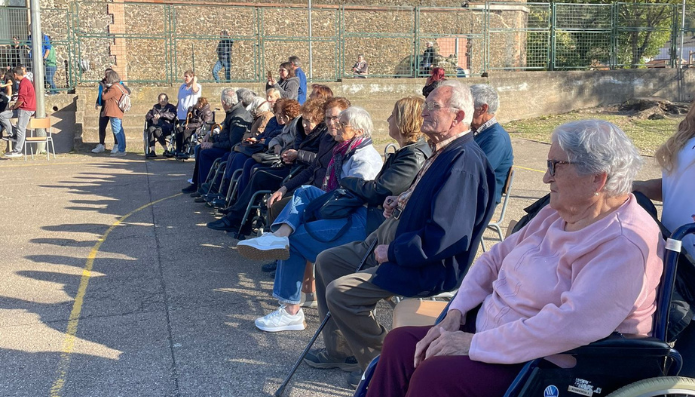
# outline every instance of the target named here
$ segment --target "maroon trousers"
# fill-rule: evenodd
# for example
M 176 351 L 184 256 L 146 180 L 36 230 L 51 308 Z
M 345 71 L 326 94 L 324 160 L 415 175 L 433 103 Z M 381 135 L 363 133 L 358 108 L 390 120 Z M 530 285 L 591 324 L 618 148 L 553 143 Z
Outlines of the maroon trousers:
M 468 356 L 438 356 L 429 358 L 421 363 L 416 370 L 413 366 L 416 343 L 424 338 L 430 326 L 422 327 L 403 327 L 394 329 L 388 333 L 384 342 L 382 353 L 369 387 L 367 397 L 414 397 L 418 396 L 437 397 L 451 396 L 462 397 L 490 397 L 503 396 L 520 371 L 524 364 L 504 365 L 472 361 Z M 467 332 L 470 327 L 464 326 L 460 329 Z

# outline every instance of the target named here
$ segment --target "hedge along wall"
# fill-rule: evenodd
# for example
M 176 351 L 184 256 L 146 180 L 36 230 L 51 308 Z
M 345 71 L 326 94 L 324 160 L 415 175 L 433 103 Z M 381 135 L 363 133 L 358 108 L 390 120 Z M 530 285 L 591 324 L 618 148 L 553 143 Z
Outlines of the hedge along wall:
M 234 43 L 232 59 L 232 79 L 236 81 L 262 81 L 269 70 L 277 77 L 278 65 L 290 55 L 300 56 L 308 68 L 309 50 L 306 5 L 292 1 L 280 1 L 280 5 L 189 2 L 182 4 L 119 2 L 73 2 L 76 57 L 90 61 L 93 70 L 80 75 L 80 82 L 98 82 L 107 66 L 113 66 L 129 81 L 171 82 L 180 80 L 184 71 L 193 67 L 202 80 L 212 80 L 211 69 L 218 58 L 215 51 L 221 29 L 230 30 Z M 369 7 L 359 5 L 341 6 L 330 1 L 314 6 L 312 13 L 313 80 L 334 81 L 352 74 L 350 70 L 359 53 L 363 53 L 370 65 L 370 73 L 375 76 L 408 76 L 424 50 L 426 41 L 434 41 L 439 55 L 436 64 L 446 68 L 448 76 L 455 74 L 457 66 L 478 75 L 485 69 L 486 64 L 502 66 L 523 66 L 525 59 L 525 29 L 528 11 L 524 4 L 490 5 L 488 9 L 481 3 L 463 9 L 458 2 L 430 1 L 429 6 L 453 6 L 457 8 L 426 8 L 419 2 L 376 1 Z M 67 37 L 65 18 L 54 18 L 54 26 L 44 29 L 54 37 Z M 490 47 L 485 36 L 486 27 L 508 29 L 505 33 L 490 38 Z M 421 6 L 418 11 L 412 5 Z

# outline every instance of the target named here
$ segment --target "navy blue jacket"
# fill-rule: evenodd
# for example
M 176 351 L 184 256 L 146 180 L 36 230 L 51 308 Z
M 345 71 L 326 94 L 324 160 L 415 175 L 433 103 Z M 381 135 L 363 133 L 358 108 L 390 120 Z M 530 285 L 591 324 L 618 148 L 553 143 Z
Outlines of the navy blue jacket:
M 483 152 L 473 140 L 473 135 L 469 133 L 455 140 L 444 149 L 420 180 L 400 217 L 393 241 L 389 244 L 388 255 L 389 261 L 379 265 L 371 282 L 379 287 L 398 295 L 413 297 L 429 296 L 458 288 L 467 270 L 474 258 L 482 235 L 494 211 L 495 205 L 493 193 L 495 188 L 495 175 Z
M 513 152 L 510 137 L 506 130 L 498 123 L 474 136 L 474 140 L 484 152 L 495 174 L 496 184 L 494 195 L 495 199 L 495 203 L 500 203 L 502 191 L 509 171 L 513 164 Z

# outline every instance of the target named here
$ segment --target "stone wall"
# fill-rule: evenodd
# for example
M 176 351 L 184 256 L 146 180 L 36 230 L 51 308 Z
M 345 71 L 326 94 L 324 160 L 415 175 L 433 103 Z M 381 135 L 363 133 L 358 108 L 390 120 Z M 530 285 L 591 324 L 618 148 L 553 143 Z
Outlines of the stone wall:
M 99 81 L 106 67 L 112 66 L 127 80 L 133 82 L 170 82 L 179 80 L 186 69 L 194 69 L 202 81 L 213 81 L 211 70 L 217 59 L 215 51 L 221 29 L 229 29 L 234 40 L 232 68 L 232 79 L 236 81 L 262 81 L 269 70 L 276 76 L 278 65 L 293 54 L 302 58 L 308 73 L 309 47 L 306 5 L 292 0 L 279 0 L 279 4 L 236 5 L 232 3 L 189 2 L 185 3 L 138 3 L 116 0 L 112 2 L 75 2 L 75 31 L 79 44 L 74 51 L 74 58 L 89 60 L 92 70 L 81 75 L 81 82 Z M 519 5 L 491 5 L 488 12 L 484 3 L 474 3 L 468 8 L 460 8 L 460 2 L 439 0 L 423 1 L 370 1 L 368 6 L 353 2 L 349 5 L 329 0 L 315 5 L 312 12 L 312 74 L 315 81 L 335 81 L 352 75 L 351 68 L 359 53 L 364 54 L 370 65 L 370 74 L 376 77 L 408 77 L 417 69 L 427 41 L 434 41 L 438 56 L 434 65 L 444 67 L 449 75 L 473 74 L 478 75 L 484 71 L 486 58 L 493 65 L 504 67 L 522 67 L 525 61 L 525 35 L 519 32 L 525 27 L 528 11 L 522 0 Z M 65 50 L 59 50 L 59 59 L 67 59 L 67 18 L 55 16 L 48 24 L 46 32 L 56 39 L 65 40 Z M 509 30 L 495 39 L 487 52 L 485 32 L 487 24 Z M 58 7 L 57 0 L 45 0 L 43 4 Z M 67 13 L 67 9 L 53 8 L 57 12 Z

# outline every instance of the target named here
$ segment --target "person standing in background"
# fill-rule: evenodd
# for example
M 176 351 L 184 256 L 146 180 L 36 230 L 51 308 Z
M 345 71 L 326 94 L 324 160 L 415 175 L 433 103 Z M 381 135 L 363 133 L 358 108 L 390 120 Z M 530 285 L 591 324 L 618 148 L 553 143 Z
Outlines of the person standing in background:
M 215 82 L 219 83 L 220 81 L 218 74 L 221 68 L 225 68 L 225 78 L 226 82 L 230 82 L 231 78 L 231 54 L 233 42 L 229 37 L 229 31 L 225 29 L 221 31 L 220 35 L 221 39 L 218 44 L 216 50 L 218 56 L 218 60 L 214 66 L 212 72 Z
M 299 57 L 295 56 L 291 56 L 288 60 L 291 64 L 291 67 L 293 71 L 295 76 L 299 79 L 299 88 L 297 98 L 297 100 L 301 106 L 306 101 L 307 93 L 307 79 L 305 74 L 301 68 L 301 61 Z

